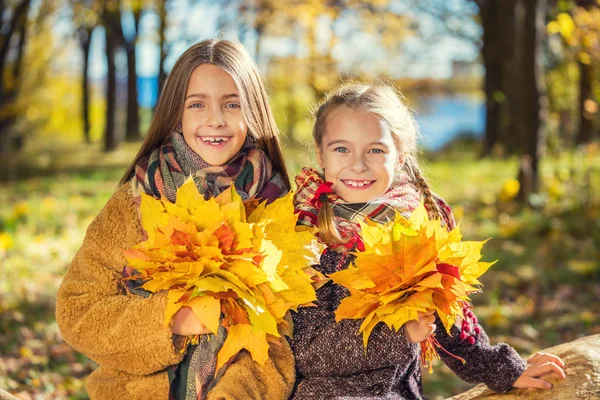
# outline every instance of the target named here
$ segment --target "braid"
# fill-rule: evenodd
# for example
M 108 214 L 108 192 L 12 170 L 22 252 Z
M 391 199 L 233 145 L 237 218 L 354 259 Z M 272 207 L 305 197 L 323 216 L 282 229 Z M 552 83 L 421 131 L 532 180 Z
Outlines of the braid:
M 324 198 L 317 217 L 317 224 L 321 238 L 327 245 L 345 244 L 350 240 L 342 238 L 334 222 L 334 214 L 330 202 L 325 198 Z
M 445 223 L 443 215 L 433 194 L 428 183 L 422 174 L 415 161 L 411 158 L 407 158 L 404 166 L 415 184 L 423 196 L 423 201 L 425 206 L 428 211 L 429 217 L 439 219 L 444 223 Z

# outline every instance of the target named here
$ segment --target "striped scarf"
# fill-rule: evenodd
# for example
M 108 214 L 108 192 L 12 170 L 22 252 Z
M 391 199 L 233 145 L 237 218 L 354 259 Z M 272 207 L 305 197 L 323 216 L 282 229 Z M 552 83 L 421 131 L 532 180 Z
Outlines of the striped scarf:
M 166 143 L 138 163 L 135 168 L 135 174 L 131 180 L 135 203 L 141 203 L 141 191 L 157 198 L 163 196 L 174 203 L 177 190 L 189 176 L 193 177 L 199 191 L 206 199 L 219 194 L 233 185 L 244 200 L 255 198 L 271 202 L 285 194 L 288 190 L 279 172 L 275 172 L 271 162 L 263 151 L 257 148 L 249 138 L 238 153 L 227 165 L 213 166 L 208 164 L 188 146 L 181 134 L 174 132 Z M 200 335 L 198 345 L 188 345 L 186 353 L 181 363 L 167 369 L 170 385 L 169 400 L 189 400 L 204 399 L 226 369 L 227 363 L 215 377 L 216 356 L 226 338 L 226 330 L 221 326 L 217 334 Z M 125 286 L 131 294 L 148 297 L 151 293 L 141 288 L 144 283 L 141 279 L 123 279 Z M 139 274 L 135 269 L 125 265 L 122 278 L 129 278 Z M 190 339 L 173 335 L 183 349 Z M 142 238 L 147 238 L 145 231 Z
M 397 175 L 389 189 L 377 199 L 371 202 L 354 204 L 348 203 L 334 193 L 330 188 L 331 183 L 325 182 L 321 175 L 312 168 L 303 168 L 301 173 L 294 179 L 298 188 L 294 198 L 295 211 L 299 214 L 298 224 L 312 227 L 317 225 L 317 218 L 319 210 L 324 200 L 331 204 L 334 216 L 333 222 L 341 236 L 348 243 L 336 245 L 325 244 L 337 251 L 345 252 L 357 249 L 360 251 L 364 250 L 360 234 L 360 222 L 365 221 L 367 218 L 378 223 L 385 223 L 395 219 L 395 213 L 399 212 L 407 218 L 419 204 L 421 197 L 421 192 L 407 174 L 403 173 Z M 437 195 L 433 194 L 435 200 L 442 214 L 442 219 L 450 228 L 454 228 L 454 220 L 449 206 Z M 321 240 L 318 233 L 317 237 Z
M 139 193 L 138 187 L 141 187 L 146 194 L 150 194 L 158 198 L 162 195 L 174 203 L 177 190 L 190 175 L 194 180 L 200 193 L 204 195 L 206 199 L 219 194 L 228 188 L 233 184 L 244 201 L 253 198 L 266 199 L 272 201 L 287 191 L 285 184 L 279 172 L 274 172 L 272 164 L 264 152 L 257 148 L 249 136 L 237 155 L 226 164 L 219 166 L 213 166 L 207 163 L 193 150 L 188 146 L 182 134 L 173 132 L 166 143 L 138 162 L 135 168 L 135 179 L 131 180 L 136 187 L 134 193 Z

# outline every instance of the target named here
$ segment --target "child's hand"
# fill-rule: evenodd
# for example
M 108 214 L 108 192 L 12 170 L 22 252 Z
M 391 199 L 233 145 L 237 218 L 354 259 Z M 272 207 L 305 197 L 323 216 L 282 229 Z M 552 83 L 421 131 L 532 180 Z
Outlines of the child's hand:
M 173 322 L 172 332 L 177 335 L 186 336 L 213 333 L 207 329 L 195 315 L 190 307 L 183 306 L 173 317 L 174 324 Z
M 565 379 L 566 375 L 563 369 L 565 366 L 564 362 L 558 357 L 551 354 L 539 352 L 533 355 L 527 362 L 528 366 L 520 377 L 514 382 L 513 387 L 518 388 L 531 388 L 550 389 L 553 385 L 543 378 L 548 378 L 551 374 L 561 379 Z
M 419 312 L 418 315 L 418 321 L 413 320 L 409 321 L 404 325 L 405 329 L 405 333 L 407 338 L 410 343 L 418 343 L 428 338 L 436 329 L 434 311 L 430 311 L 425 313 Z

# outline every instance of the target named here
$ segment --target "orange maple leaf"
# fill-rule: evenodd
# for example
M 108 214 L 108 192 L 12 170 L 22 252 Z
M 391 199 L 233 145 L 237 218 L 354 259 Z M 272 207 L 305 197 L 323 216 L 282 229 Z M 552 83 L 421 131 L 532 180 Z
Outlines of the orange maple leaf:
M 143 288 L 152 292 L 167 290 L 167 305 L 165 311 L 165 327 L 181 307 L 188 306 L 209 330 L 216 333 L 220 324 L 228 330 L 228 335 L 217 357 L 216 371 L 242 348 L 248 350 L 255 361 L 264 364 L 268 356 L 268 344 L 276 342 L 281 333 L 291 334 L 291 320 L 288 312 L 316 301 L 315 290 L 326 278 L 306 264 L 314 257 L 316 241 L 309 233 L 295 230 L 297 216 L 293 214 L 293 206 L 291 193 L 269 205 L 252 200 L 248 210 L 234 188 L 225 191 L 215 198 L 205 200 L 190 177 L 178 190 L 175 203 L 142 194 L 141 214 L 142 225 L 148 235 L 147 240 L 124 252 L 127 263 L 141 273 L 134 278 L 144 280 Z
M 422 203 L 407 219 L 398 213 L 395 220 L 387 224 L 379 224 L 369 221 L 361 224 L 361 232 L 365 248 L 364 252 L 356 252 L 355 266 L 329 275 L 334 282 L 346 287 L 351 294 L 341 302 L 335 313 L 337 322 L 343 319 L 364 319 L 359 330 L 363 335 L 365 349 L 371 332 L 378 323 L 383 322 L 391 329 L 397 330 L 408 321 L 418 319 L 418 313 L 433 310 L 439 315 L 448 334 L 462 310 L 461 304 L 469 300 L 469 295 L 480 290 L 478 278 L 494 263 L 478 262 L 481 258 L 480 250 L 484 242 L 461 242 L 462 237 L 458 227 L 449 232 L 442 226 L 439 220 L 430 220 Z M 434 342 L 428 341 L 423 349 L 424 362 L 430 362 L 433 354 L 438 355 L 433 348 Z

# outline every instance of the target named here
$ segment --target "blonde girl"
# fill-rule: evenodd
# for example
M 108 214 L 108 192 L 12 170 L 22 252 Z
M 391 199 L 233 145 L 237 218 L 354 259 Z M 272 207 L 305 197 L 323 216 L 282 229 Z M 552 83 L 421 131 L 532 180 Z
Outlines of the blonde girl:
M 380 223 L 393 219 L 396 211 L 408 216 L 417 206 L 422 198 L 430 216 L 440 218 L 450 230 L 455 225 L 449 205 L 432 192 L 417 164 L 417 144 L 418 130 L 414 119 L 398 93 L 386 85 L 348 84 L 332 92 L 317 110 L 313 134 L 321 172 L 306 167 L 295 179 L 299 189 L 294 198 L 301 224 L 318 227 L 320 239 L 328 245 L 316 269 L 326 274 L 347 268 L 355 259 L 348 251 L 362 250 L 358 221 L 368 218 Z M 345 288 L 330 282 L 317 291 L 318 307 L 302 309 L 294 316 L 294 334 L 292 346 L 296 359 L 297 377 L 294 399 L 356 398 L 423 399 L 418 343 L 436 331 L 436 338 L 449 352 L 467 360 L 465 364 L 445 354 L 440 354 L 445 363 L 463 380 L 473 383 L 483 382 L 494 391 L 505 392 L 514 387 L 550 388 L 550 384 L 542 375 L 551 371 L 564 379 L 563 362 L 556 356 L 538 353 L 526 364 L 508 344 L 490 345 L 487 336 L 470 310 L 464 310 L 470 324 L 453 327 L 451 337 L 442 329 L 435 330 L 442 323 L 433 312 L 422 313 L 418 321 L 409 321 L 397 332 L 380 323 L 372 332 L 366 353 L 358 330 L 361 321 L 351 320 L 335 321 L 334 311 L 349 293 Z

